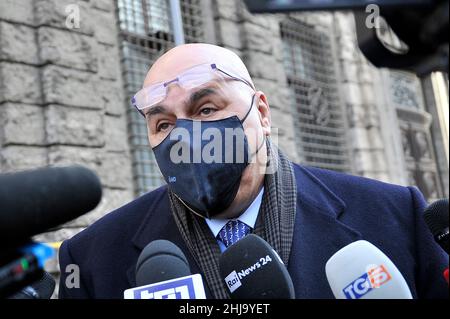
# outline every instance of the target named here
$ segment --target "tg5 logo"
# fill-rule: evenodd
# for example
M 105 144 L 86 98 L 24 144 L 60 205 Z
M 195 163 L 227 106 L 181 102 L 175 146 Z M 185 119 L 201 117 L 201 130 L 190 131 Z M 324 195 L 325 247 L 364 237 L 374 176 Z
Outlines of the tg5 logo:
M 386 283 L 391 280 L 391 276 L 384 265 L 380 265 L 378 266 L 372 267 L 365 273 L 351 283 L 343 289 L 344 294 L 347 299 L 359 299 L 374 289 L 378 288 L 382 285 Z

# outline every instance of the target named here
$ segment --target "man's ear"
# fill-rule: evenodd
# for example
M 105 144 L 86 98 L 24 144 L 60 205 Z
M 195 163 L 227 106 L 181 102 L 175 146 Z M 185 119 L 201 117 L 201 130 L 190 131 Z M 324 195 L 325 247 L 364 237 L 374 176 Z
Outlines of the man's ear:
M 260 119 L 261 125 L 265 136 L 269 136 L 271 133 L 271 117 L 269 104 L 265 95 L 262 91 L 258 91 L 257 93 L 256 91 L 257 104 L 258 112 Z

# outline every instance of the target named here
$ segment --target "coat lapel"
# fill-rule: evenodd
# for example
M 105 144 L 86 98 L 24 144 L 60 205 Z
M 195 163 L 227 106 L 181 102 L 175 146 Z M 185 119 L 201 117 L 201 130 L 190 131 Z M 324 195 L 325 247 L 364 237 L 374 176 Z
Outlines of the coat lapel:
M 305 168 L 295 165 L 294 169 L 297 183 L 297 206 L 293 240 L 289 262 L 288 269 L 293 281 L 296 293 L 296 298 L 300 299 L 307 298 L 334 298 L 325 274 L 325 264 L 334 253 L 351 242 L 361 239 L 361 234 L 340 222 L 339 217 L 345 213 L 345 203 L 332 192 L 316 177 Z

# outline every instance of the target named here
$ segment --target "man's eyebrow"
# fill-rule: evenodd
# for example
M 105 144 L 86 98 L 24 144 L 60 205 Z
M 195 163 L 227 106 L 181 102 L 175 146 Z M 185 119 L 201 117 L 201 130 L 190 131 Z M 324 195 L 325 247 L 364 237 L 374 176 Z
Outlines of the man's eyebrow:
M 148 111 L 144 113 L 146 118 L 159 114 L 164 113 L 164 114 L 168 113 L 165 107 L 161 104 L 159 105 L 158 105 L 151 107 Z
M 189 98 L 188 103 L 188 105 L 192 105 L 194 104 L 203 98 L 210 95 L 217 95 L 218 93 L 214 88 L 210 87 L 205 87 L 207 88 L 204 88 L 192 93 Z

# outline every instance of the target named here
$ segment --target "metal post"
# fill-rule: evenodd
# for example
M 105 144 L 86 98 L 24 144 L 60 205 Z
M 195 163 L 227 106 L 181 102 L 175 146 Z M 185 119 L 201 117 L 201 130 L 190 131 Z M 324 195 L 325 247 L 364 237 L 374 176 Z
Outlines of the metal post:
M 171 19 L 175 45 L 177 46 L 185 43 L 183 25 L 181 11 L 180 3 L 179 0 L 170 0 Z

